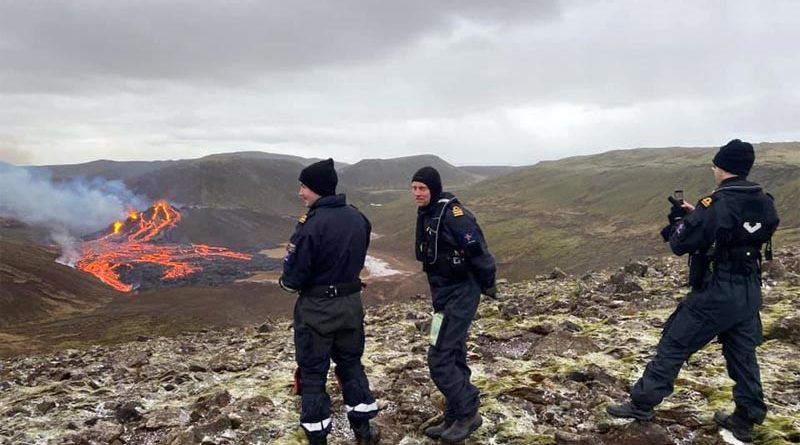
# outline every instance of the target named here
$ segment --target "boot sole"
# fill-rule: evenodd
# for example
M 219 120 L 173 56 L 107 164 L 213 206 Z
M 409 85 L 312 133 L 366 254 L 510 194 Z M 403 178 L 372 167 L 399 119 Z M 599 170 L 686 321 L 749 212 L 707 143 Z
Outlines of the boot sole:
M 606 412 L 613 417 L 619 418 L 632 419 L 645 422 L 652 421 L 655 417 L 654 413 L 647 415 L 638 415 L 630 413 L 625 413 L 613 412 L 613 410 L 607 407 Z

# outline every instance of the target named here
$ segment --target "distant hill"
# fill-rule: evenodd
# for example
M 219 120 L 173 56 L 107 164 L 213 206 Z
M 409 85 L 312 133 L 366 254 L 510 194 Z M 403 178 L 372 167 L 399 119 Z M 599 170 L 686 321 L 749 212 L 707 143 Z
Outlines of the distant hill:
M 365 159 L 342 169 L 339 175 L 339 182 L 342 189 L 369 191 L 408 190 L 411 178 L 418 169 L 424 166 L 432 166 L 438 170 L 442 178 L 443 183 L 450 186 L 462 186 L 480 181 L 483 177 L 454 166 L 435 155 L 420 155 L 414 156 L 386 159 Z
M 477 214 L 501 265 L 503 273 L 513 278 L 525 278 L 558 266 L 574 272 L 624 262 L 628 257 L 667 252 L 656 234 L 668 210 L 667 196 L 675 189 L 684 189 L 688 200 L 695 201 L 714 188 L 710 167 L 715 148 L 688 148 L 677 147 L 622 150 L 545 162 L 526 167 L 455 167 L 433 154 L 392 159 L 366 159 L 351 165 L 339 165 L 339 190 L 372 219 L 374 231 L 380 236 L 372 246 L 404 258 L 411 252 L 415 209 L 407 191 L 411 175 L 421 166 L 430 165 L 440 170 L 446 190 L 455 190 L 466 206 Z M 75 175 L 123 180 L 133 192 L 153 199 L 164 198 L 184 208 L 188 216 L 181 231 L 183 241 L 237 247 L 273 245 L 285 241 L 304 209 L 297 196 L 299 170 L 314 160 L 259 152 L 237 152 L 190 160 L 147 162 L 99 161 L 80 165 L 48 167 L 59 180 Z M 800 143 L 766 143 L 757 145 L 757 164 L 750 178 L 764 184 L 774 195 L 783 219 L 778 239 L 800 237 L 800 153 Z
M 127 180 L 128 187 L 135 193 L 145 195 L 153 199 L 166 198 L 179 204 L 222 209 L 237 209 L 242 208 L 266 213 L 279 214 L 297 213 L 300 202 L 297 196 L 298 183 L 297 178 L 301 167 L 297 162 L 282 160 L 229 158 L 212 158 L 180 162 Z
M 674 189 L 684 189 L 688 201 L 696 201 L 715 188 L 710 167 L 715 148 L 650 148 L 612 151 L 607 153 L 542 162 L 461 190 L 458 195 L 464 204 L 477 215 L 502 268 L 502 276 L 525 278 L 558 266 L 576 272 L 625 262 L 628 258 L 667 252 L 656 231 L 664 224 L 670 206 L 666 198 Z M 782 220 L 780 237 L 795 237 L 800 221 L 800 143 L 757 145 L 757 164 L 749 178 L 763 184 L 775 197 Z M 376 247 L 410 252 L 413 241 L 414 206 L 408 196 L 380 207 L 369 209 L 375 228 L 387 235 L 375 241 Z
M 459 166 L 458 168 L 464 171 L 486 178 L 491 178 L 511 173 L 524 167 L 506 166 Z
M 90 178 L 101 177 L 110 180 L 125 180 L 155 171 L 167 166 L 178 164 L 183 161 L 121 161 L 99 160 L 81 164 L 42 166 L 28 167 L 35 171 L 49 171 L 54 180 L 63 180 L 78 177 Z
M 202 160 L 225 160 L 240 159 L 263 160 L 273 160 L 290 161 L 295 162 L 301 165 L 306 166 L 321 160 L 320 158 L 305 158 L 297 156 L 272 153 L 257 151 L 243 151 L 241 152 L 237 152 L 214 154 L 199 158 Z M 337 168 L 345 167 L 350 164 L 343 163 L 337 160 L 336 163 Z

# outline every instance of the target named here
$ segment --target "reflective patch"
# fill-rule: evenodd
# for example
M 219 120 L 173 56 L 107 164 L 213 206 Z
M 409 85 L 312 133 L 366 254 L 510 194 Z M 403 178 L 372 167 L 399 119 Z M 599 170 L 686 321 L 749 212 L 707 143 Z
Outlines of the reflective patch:
M 680 222 L 676 228 L 675 231 L 679 236 L 685 229 L 685 224 L 682 222 Z
M 712 197 L 708 196 L 710 197 L 703 198 L 701 201 L 701 203 L 704 207 L 708 208 L 711 204 L 713 201 Z
M 455 217 L 459 217 L 463 216 L 464 213 L 462 208 L 459 206 L 453 206 L 452 211 L 452 212 Z
M 759 230 L 762 226 L 763 225 L 759 222 L 753 224 L 749 222 L 745 222 L 743 225 L 744 229 L 751 234 L 752 234 Z
M 325 419 L 320 422 L 308 423 L 301 423 L 301 425 L 306 431 L 311 432 L 315 432 L 319 431 L 326 430 L 331 423 L 331 417 Z
M 292 259 L 296 250 L 296 245 L 292 243 L 287 243 L 286 253 L 284 257 L 284 262 L 289 263 Z
M 377 402 L 375 402 L 368 404 L 361 403 L 354 407 L 345 404 L 346 412 L 349 413 L 353 411 L 361 413 L 366 413 L 378 410 L 378 405 Z
M 303 214 L 298 220 L 298 221 L 300 224 L 304 224 L 307 220 L 307 214 Z

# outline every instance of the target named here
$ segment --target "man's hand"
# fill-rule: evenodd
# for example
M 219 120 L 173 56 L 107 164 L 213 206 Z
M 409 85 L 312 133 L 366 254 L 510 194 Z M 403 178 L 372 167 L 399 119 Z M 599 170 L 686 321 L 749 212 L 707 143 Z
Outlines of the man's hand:
M 672 205 L 670 212 L 667 216 L 669 222 L 671 226 L 682 220 L 686 216 L 688 212 L 694 209 L 694 207 L 688 204 L 683 200 L 677 200 L 671 196 L 668 199 Z
M 497 288 L 496 286 L 492 286 L 490 287 L 482 290 L 482 294 L 483 294 L 493 299 L 497 299 Z
M 687 211 L 682 207 L 673 206 L 671 209 L 669 214 L 667 215 L 670 225 L 673 225 L 680 221 L 687 215 Z

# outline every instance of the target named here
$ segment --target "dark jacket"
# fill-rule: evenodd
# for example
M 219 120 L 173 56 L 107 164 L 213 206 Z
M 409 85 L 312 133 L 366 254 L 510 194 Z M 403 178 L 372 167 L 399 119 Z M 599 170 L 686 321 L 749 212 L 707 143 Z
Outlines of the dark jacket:
M 415 247 L 417 260 L 423 263 L 423 269 L 427 274 L 430 285 L 434 289 L 453 285 L 470 279 L 475 280 L 482 290 L 495 286 L 496 263 L 489 250 L 483 234 L 474 216 L 462 206 L 452 194 L 443 192 L 437 201 L 418 209 L 416 242 Z
M 760 247 L 769 240 L 779 225 L 779 218 L 771 196 L 767 195 L 760 186 L 741 177 L 728 178 L 710 195 L 700 200 L 694 210 L 675 226 L 669 239 L 671 248 L 676 255 L 691 253 L 706 255 L 718 266 L 727 266 L 731 264 L 755 264 L 760 258 Z M 741 270 L 755 272 L 756 268 L 750 267 Z
M 333 285 L 357 281 L 364 264 L 370 239 L 371 225 L 367 218 L 356 208 L 347 204 L 345 194 L 320 197 L 299 221 L 287 247 L 280 284 L 286 290 L 301 291 L 317 285 Z

